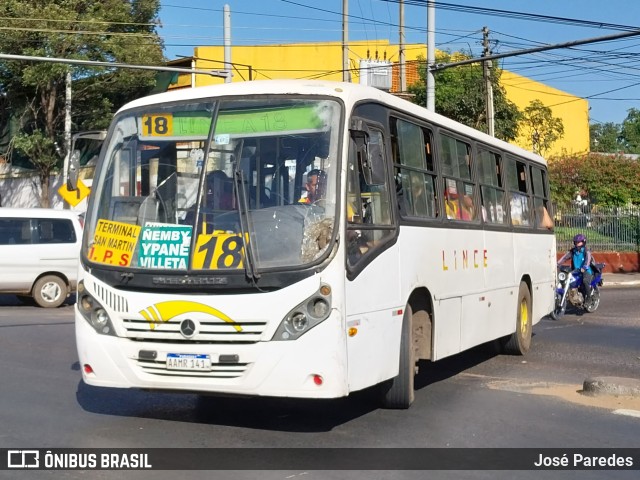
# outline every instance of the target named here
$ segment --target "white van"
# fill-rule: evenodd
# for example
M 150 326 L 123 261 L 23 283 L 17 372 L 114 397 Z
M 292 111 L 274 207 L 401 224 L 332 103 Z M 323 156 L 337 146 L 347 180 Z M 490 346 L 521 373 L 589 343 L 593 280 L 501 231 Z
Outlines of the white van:
M 39 208 L 0 208 L 0 293 L 9 293 L 21 296 L 31 296 L 40 307 L 59 307 L 76 288 L 80 248 L 82 237 L 82 225 L 79 212 Z

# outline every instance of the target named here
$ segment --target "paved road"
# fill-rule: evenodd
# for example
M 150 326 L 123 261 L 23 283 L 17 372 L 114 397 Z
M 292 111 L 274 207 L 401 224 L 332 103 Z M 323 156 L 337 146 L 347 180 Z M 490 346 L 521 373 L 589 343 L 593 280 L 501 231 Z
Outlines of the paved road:
M 500 447 L 575 447 L 640 448 L 640 418 L 614 413 L 621 410 L 640 410 L 640 401 L 621 398 L 589 398 L 577 392 L 588 375 L 640 376 L 640 317 L 637 310 L 638 289 L 609 287 L 603 293 L 602 307 L 594 314 L 581 316 L 568 315 L 557 323 L 547 318 L 535 327 L 534 347 L 526 358 L 496 355 L 488 345 L 433 364 L 423 364 L 417 382 L 416 404 L 408 411 L 379 410 L 363 393 L 337 401 L 201 398 L 197 396 L 101 389 L 81 383 L 73 334 L 72 306 L 49 311 L 16 304 L 0 308 L 0 448 L 125 447 L 235 447 L 235 454 L 242 455 L 242 448 L 267 446 L 280 448 L 425 447 Z M 513 478 L 514 473 L 486 471 L 431 472 L 241 471 L 237 472 L 179 472 L 179 478 L 249 479 L 334 479 Z M 520 471 L 516 478 L 637 479 L 637 472 L 544 472 Z M 36 478 L 122 478 L 122 472 L 37 472 Z M 125 478 L 174 479 L 177 472 L 131 472 Z

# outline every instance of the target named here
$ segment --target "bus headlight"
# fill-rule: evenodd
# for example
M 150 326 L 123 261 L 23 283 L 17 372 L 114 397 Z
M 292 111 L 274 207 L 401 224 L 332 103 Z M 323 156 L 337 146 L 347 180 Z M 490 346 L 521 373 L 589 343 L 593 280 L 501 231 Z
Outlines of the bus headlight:
M 303 332 L 308 326 L 309 322 L 305 314 L 300 312 L 296 312 L 292 317 L 290 321 L 285 323 L 285 327 L 288 331 L 290 329 L 287 327 L 292 327 L 293 330 L 289 333 Z
M 298 305 L 289 312 L 282 321 L 271 340 L 295 340 L 314 327 L 328 318 L 331 312 L 331 288 L 324 283 L 316 293 Z
M 87 322 L 94 328 L 97 333 L 107 335 L 115 336 L 115 332 L 109 316 L 106 311 L 94 297 L 87 292 L 82 282 L 80 282 L 78 286 L 78 292 L 79 292 L 77 304 L 78 310 Z

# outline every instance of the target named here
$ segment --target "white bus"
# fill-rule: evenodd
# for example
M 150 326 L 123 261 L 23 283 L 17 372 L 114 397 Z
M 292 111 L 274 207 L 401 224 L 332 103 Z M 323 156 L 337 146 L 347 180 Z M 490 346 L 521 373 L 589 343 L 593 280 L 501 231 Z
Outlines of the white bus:
M 377 384 L 385 407 L 408 408 L 414 399 L 414 377 L 418 360 L 435 361 L 497 338 L 508 353 L 524 354 L 530 347 L 533 324 L 553 309 L 556 247 L 549 221 L 549 189 L 544 159 L 379 90 L 354 84 L 311 81 L 255 81 L 176 91 L 140 99 L 123 107 L 114 118 L 101 153 L 86 218 L 75 326 L 83 380 L 95 386 L 279 397 L 336 398 Z

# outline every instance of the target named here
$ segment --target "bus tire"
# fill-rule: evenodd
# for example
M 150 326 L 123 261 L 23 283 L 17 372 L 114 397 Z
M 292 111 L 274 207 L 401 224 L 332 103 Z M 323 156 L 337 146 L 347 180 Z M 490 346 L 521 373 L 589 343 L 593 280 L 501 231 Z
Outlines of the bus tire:
M 54 308 L 58 307 L 64 302 L 67 297 L 68 289 L 64 280 L 56 275 L 45 275 L 35 282 L 32 292 L 33 298 L 39 307 L 48 308 Z
M 416 357 L 413 342 L 412 315 L 412 309 L 408 304 L 405 309 L 402 325 L 399 364 L 399 372 L 396 377 L 385 383 L 383 393 L 382 404 L 384 408 L 395 409 L 408 409 L 413 402 L 415 397 L 414 386 Z
M 521 282 L 519 287 L 516 317 L 516 331 L 506 338 L 503 349 L 505 353 L 513 355 L 523 355 L 527 353 L 531 346 L 532 330 L 532 305 L 531 294 L 527 285 L 525 282 Z

